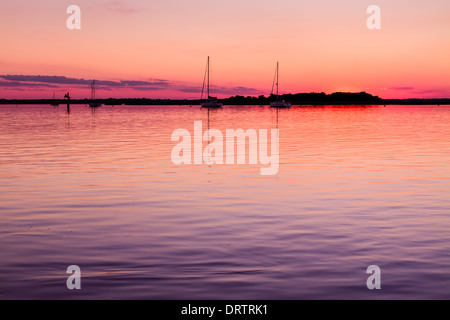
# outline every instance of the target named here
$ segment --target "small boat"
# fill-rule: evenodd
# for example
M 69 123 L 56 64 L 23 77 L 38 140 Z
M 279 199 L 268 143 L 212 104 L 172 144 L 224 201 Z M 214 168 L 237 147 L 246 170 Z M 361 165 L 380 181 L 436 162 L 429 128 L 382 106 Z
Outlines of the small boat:
M 55 97 L 55 92 L 53 92 L 53 102 L 49 105 L 54 106 L 59 106 L 59 103 L 56 102 Z
M 91 98 L 89 102 L 89 107 L 95 108 L 96 107 L 100 107 L 102 104 L 100 102 L 96 101 L 95 92 L 95 80 L 92 80 L 91 83 Z
M 276 108 L 289 108 L 291 107 L 291 103 L 290 102 L 282 101 L 275 101 L 271 103 L 270 102 L 270 106 Z
M 223 104 L 218 102 L 215 100 L 210 100 L 203 102 L 201 105 L 201 107 L 206 108 L 222 108 L 223 106 Z
M 205 78 L 207 78 L 207 84 L 206 82 L 207 92 L 207 97 L 206 101 L 202 102 L 201 105 L 202 108 L 222 108 L 223 104 L 217 101 L 217 98 L 213 97 L 210 96 L 210 58 L 208 55 L 207 64 L 203 85 L 202 89 L 201 100 L 203 100 L 203 95 L 205 87 Z
M 271 96 L 273 96 L 273 90 L 275 83 L 276 85 L 276 101 L 274 101 L 270 103 L 270 107 L 279 108 L 289 108 L 291 107 L 291 103 L 280 99 L 279 96 L 279 62 L 277 62 L 276 73 L 275 72 L 274 83 L 272 89 Z
M 89 107 L 95 108 L 96 107 L 100 107 L 102 104 L 98 102 L 94 101 L 93 102 L 89 102 Z

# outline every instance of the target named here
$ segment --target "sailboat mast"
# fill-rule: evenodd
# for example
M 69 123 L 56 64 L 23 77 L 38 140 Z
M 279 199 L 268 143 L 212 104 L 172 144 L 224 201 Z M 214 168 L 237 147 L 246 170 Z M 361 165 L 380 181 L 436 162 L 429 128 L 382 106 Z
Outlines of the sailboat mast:
M 210 83 L 210 58 L 208 55 L 208 65 L 207 70 L 208 68 L 207 73 L 207 99 L 211 98 L 210 97 L 209 89 Z
M 91 83 L 91 99 L 94 100 L 95 98 L 95 80 L 92 80 Z
M 210 63 L 210 56 L 208 56 L 207 61 L 207 65 L 204 76 L 203 80 L 202 93 L 201 97 L 203 97 L 204 90 L 205 88 L 205 83 L 207 87 L 207 97 L 206 101 L 202 102 L 201 105 L 203 109 L 203 107 L 212 108 L 222 108 L 223 104 L 218 102 L 216 97 L 211 97 L 210 94 L 210 68 L 211 70 Z
M 279 62 L 277 62 L 277 84 L 276 82 L 277 88 L 277 99 L 278 101 L 279 91 Z

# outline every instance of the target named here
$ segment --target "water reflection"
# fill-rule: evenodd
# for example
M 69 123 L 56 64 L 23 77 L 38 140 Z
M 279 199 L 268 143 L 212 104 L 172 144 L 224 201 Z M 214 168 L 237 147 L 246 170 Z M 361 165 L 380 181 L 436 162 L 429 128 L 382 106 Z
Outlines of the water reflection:
M 273 110 L 265 106 L 227 106 L 221 110 L 208 110 L 186 106 L 118 106 L 93 109 L 73 104 L 69 115 L 65 109 L 42 106 L 0 106 L 0 238 L 2 250 L 0 262 L 0 295 L 4 298 L 74 298 L 65 286 L 67 265 L 78 264 L 84 273 L 82 298 L 293 299 L 351 298 L 362 299 L 385 298 L 449 298 L 450 236 L 450 146 L 447 138 L 450 134 L 450 107 L 409 106 L 293 107 L 289 110 Z M 174 144 L 170 138 L 174 129 L 185 128 L 191 132 L 197 119 L 223 132 L 227 129 L 280 129 L 280 168 L 277 176 L 261 177 L 258 165 L 173 165 L 170 156 Z M 376 296 L 366 288 L 366 268 L 374 263 L 382 268 L 382 290 Z

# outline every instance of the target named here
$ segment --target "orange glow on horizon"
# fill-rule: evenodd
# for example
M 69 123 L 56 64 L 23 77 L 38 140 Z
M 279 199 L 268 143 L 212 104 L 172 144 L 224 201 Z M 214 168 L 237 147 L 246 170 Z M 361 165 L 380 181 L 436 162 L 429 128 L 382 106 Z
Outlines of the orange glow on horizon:
M 1 75 L 43 75 L 82 79 L 95 79 L 107 81 L 148 81 L 152 79 L 162 79 L 171 83 L 171 87 L 155 90 L 99 88 L 98 97 L 198 98 L 203 78 L 206 56 L 212 56 L 212 80 L 222 93 L 218 95 L 223 97 L 236 94 L 249 95 L 269 95 L 276 61 L 280 61 L 280 90 L 291 93 L 306 92 L 365 91 L 383 98 L 450 98 L 450 62 L 448 58 L 450 30 L 450 2 L 437 0 L 431 4 L 415 1 L 405 4 L 398 1 L 378 0 L 382 13 L 382 30 L 369 30 L 366 26 L 366 4 L 353 0 L 346 0 L 336 3 L 327 0 L 307 4 L 282 1 L 275 6 L 268 0 L 242 2 L 231 0 L 227 4 L 197 0 L 187 3 L 177 0 L 159 3 L 136 0 L 128 2 L 120 1 L 93 4 L 85 0 L 78 1 L 82 12 L 82 30 L 68 30 L 65 25 L 67 3 L 55 4 L 49 1 L 34 3 L 19 0 L 12 3 L 1 3 L 0 8 L 4 15 L 0 25 L 3 31 L 1 41 L 7 44 L 7 49 L 0 52 Z M 81 97 L 89 97 L 89 87 L 60 87 L 6 84 L 4 78 L 0 78 L 0 98 L 47 97 L 54 91 L 72 90 Z M 215 19 L 206 24 L 201 22 L 213 11 Z

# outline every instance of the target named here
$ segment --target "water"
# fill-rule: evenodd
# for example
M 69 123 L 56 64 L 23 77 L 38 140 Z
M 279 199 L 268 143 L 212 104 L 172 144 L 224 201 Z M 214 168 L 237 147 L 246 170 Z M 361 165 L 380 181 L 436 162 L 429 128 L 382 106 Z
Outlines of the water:
M 68 115 L 65 106 L 0 106 L 0 299 L 380 299 L 450 299 L 450 106 L 293 107 L 278 112 L 266 106 L 229 106 L 209 113 L 209 125 L 224 132 L 228 129 L 280 129 L 280 167 L 277 176 L 260 176 L 261 165 L 173 165 L 170 154 L 176 143 L 171 141 L 171 133 L 178 128 L 184 128 L 193 133 L 194 121 L 202 120 L 204 131 L 208 123 L 208 113 L 197 106 L 104 106 L 95 110 L 75 104 Z M 67 290 L 68 265 L 79 265 L 82 274 L 80 291 Z M 377 264 L 381 269 L 381 290 L 368 290 L 366 268 Z

